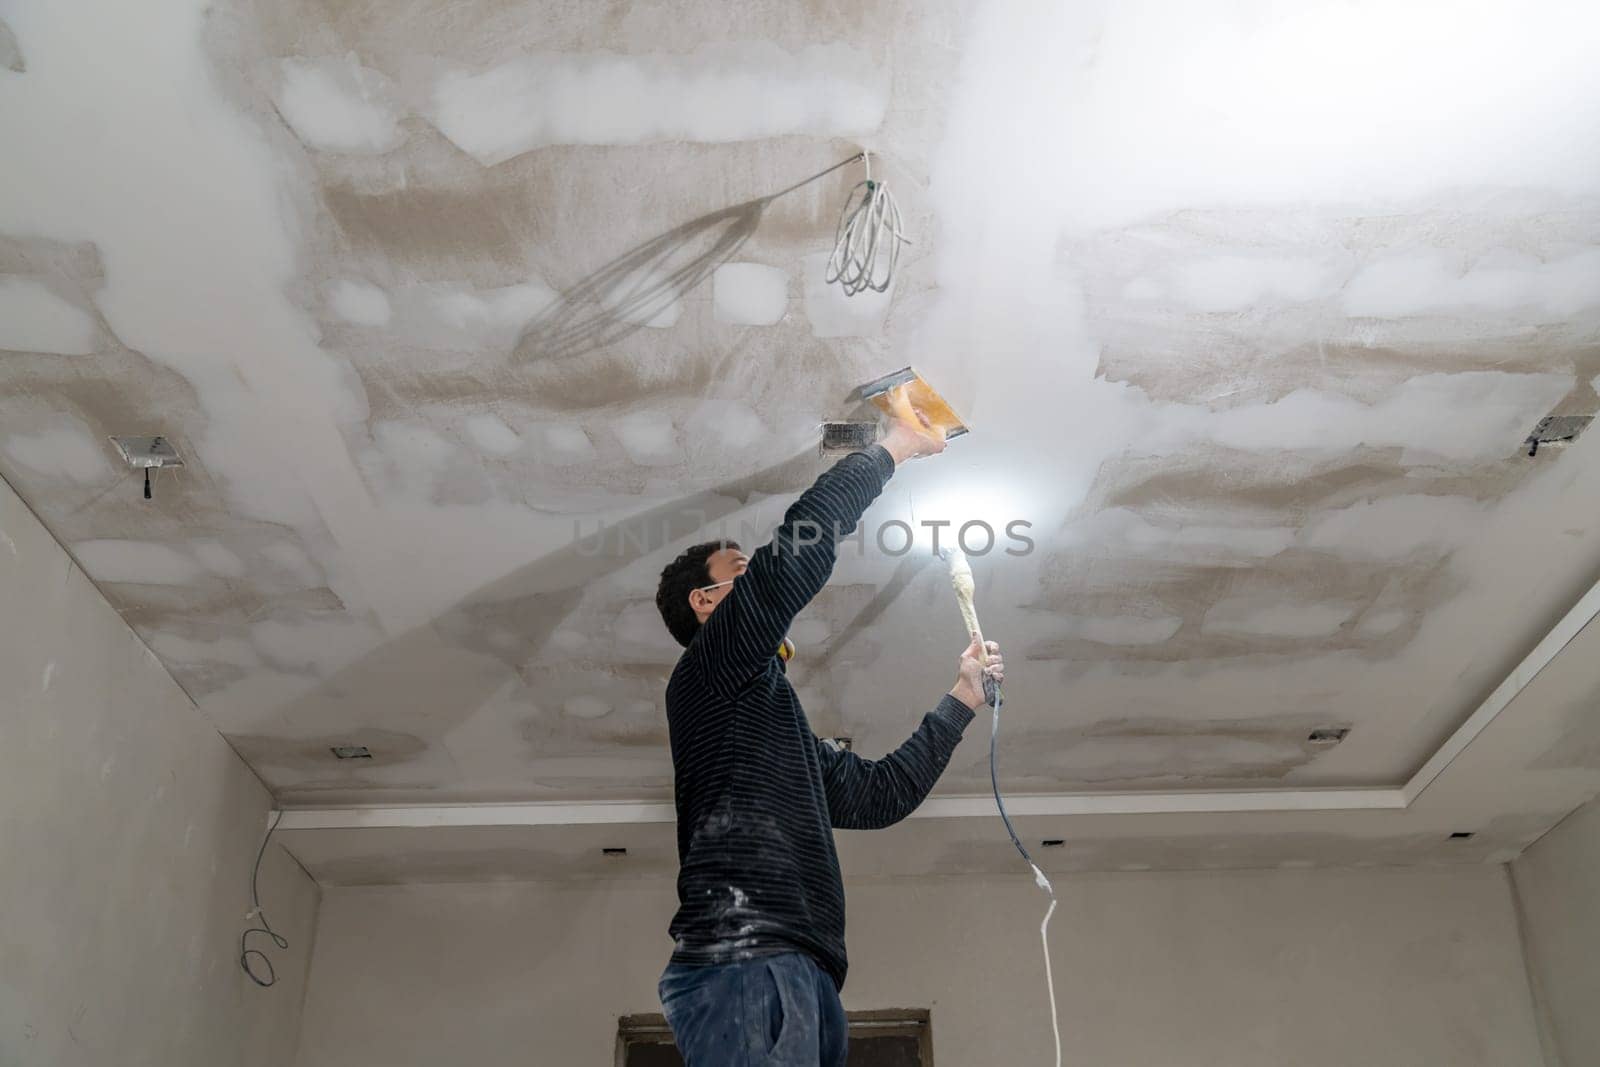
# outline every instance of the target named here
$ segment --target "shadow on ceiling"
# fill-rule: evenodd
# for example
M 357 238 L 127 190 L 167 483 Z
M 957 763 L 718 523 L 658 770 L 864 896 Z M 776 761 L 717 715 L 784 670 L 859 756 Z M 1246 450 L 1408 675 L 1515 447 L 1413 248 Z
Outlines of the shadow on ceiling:
M 768 207 L 775 201 L 862 158 L 859 153 L 772 194 L 703 215 L 678 226 L 617 257 L 565 291 L 554 303 L 525 327 L 513 350 L 512 363 L 536 360 L 565 360 L 618 342 L 660 317 L 720 266 L 730 261 L 756 231 Z

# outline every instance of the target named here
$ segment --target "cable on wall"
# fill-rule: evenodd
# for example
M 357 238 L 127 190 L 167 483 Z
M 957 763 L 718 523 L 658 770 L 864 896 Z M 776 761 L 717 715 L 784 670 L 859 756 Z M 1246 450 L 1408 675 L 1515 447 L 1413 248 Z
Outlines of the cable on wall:
M 251 877 L 252 910 L 246 914 L 246 921 L 258 920 L 260 924 L 244 930 L 240 939 L 240 964 L 245 973 L 260 987 L 270 987 L 276 983 L 275 970 L 270 959 L 262 949 L 249 947 L 249 938 L 254 934 L 266 935 L 280 951 L 288 948 L 288 940 L 272 929 L 260 902 L 258 887 L 259 872 L 266 848 L 284 814 L 280 809 L 263 839 L 254 864 Z M 265 978 L 259 973 L 253 960 L 259 960 L 259 966 L 265 969 Z

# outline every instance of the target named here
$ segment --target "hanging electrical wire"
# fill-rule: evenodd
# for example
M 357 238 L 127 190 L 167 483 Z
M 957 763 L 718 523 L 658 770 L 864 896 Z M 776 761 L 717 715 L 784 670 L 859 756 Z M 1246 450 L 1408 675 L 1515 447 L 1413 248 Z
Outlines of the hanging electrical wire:
M 253 934 L 265 934 L 279 950 L 287 949 L 289 944 L 286 938 L 272 930 L 260 902 L 258 887 L 258 880 L 262 859 L 272 835 L 282 818 L 282 809 L 268 829 L 259 849 L 252 872 L 251 884 L 252 909 L 246 916 L 246 920 L 259 920 L 259 925 L 247 929 L 242 933 L 240 941 L 240 965 L 247 975 L 259 986 L 269 987 L 275 984 L 276 979 L 275 970 L 271 961 L 264 951 L 248 946 L 248 939 Z M 252 963 L 252 958 L 259 959 L 265 968 L 265 978 L 258 974 Z
M 1061 1048 L 1058 1016 L 1048 941 L 1048 927 L 1058 902 L 1051 883 L 1023 845 L 1010 820 L 998 782 L 997 756 L 1000 715 L 1003 699 L 1000 686 L 986 670 L 983 676 L 983 693 L 985 700 L 993 709 L 989 755 L 992 789 L 996 804 L 1012 843 L 1033 872 L 1035 883 L 1050 897 L 1050 903 L 1040 927 L 1055 1048 L 1056 1067 L 1061 1065 Z M 964 552 L 956 547 L 941 552 L 946 563 L 966 628 L 983 652 L 987 651 L 975 609 L 975 580 Z
M 860 157 L 866 166 L 866 178 L 853 189 L 836 231 L 836 241 L 827 263 L 826 283 L 839 283 L 846 295 L 853 296 L 864 291 L 886 292 L 892 283 L 902 244 L 906 243 L 900 210 L 886 183 L 872 178 L 869 154 L 863 150 Z
M 1058 902 L 1051 883 L 1022 844 L 1010 821 L 998 783 L 997 762 L 997 747 L 1001 708 L 1003 701 L 1000 689 L 985 678 L 985 695 L 989 696 L 993 711 L 989 759 L 993 792 L 996 803 L 1012 842 L 1033 871 L 1036 884 L 1049 895 L 1050 903 L 1040 926 L 1040 930 L 1055 1046 L 1055 1067 L 1061 1066 L 1061 1042 L 1048 939 L 1048 927 Z

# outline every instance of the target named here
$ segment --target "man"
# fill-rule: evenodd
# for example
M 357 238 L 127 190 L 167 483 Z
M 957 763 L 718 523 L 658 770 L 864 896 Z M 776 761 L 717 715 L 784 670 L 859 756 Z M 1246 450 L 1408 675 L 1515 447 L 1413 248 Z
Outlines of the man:
M 680 906 L 670 928 L 676 947 L 659 986 L 663 1008 L 688 1067 L 845 1067 L 847 1026 L 839 996 L 846 974 L 843 888 L 831 830 L 884 828 L 908 816 L 928 794 L 983 700 L 983 673 L 1000 682 L 1004 673 L 996 644 L 980 649 L 976 636 L 961 658 L 958 680 L 905 743 L 882 760 L 869 761 L 817 739 L 785 674 L 789 625 L 832 575 L 838 540 L 850 533 L 900 463 L 944 450 L 944 437 L 905 407 L 880 444 L 841 459 L 792 505 L 771 542 L 748 557 L 734 543 L 714 542 L 690 548 L 663 571 L 656 602 L 671 633 L 686 648 L 667 683 L 666 704 L 675 772 Z

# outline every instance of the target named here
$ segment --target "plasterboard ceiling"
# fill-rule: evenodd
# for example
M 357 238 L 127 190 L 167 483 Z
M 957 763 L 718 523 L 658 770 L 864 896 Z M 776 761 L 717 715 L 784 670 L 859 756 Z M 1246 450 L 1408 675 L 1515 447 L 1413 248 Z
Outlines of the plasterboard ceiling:
M 691 539 L 765 526 L 819 472 L 815 432 L 860 381 L 913 362 L 967 415 L 975 433 L 899 474 L 866 520 L 1027 522 L 1032 552 L 975 559 L 984 625 L 1009 651 L 1008 778 L 1019 792 L 1395 784 L 1415 769 L 1600 571 L 1600 476 L 1593 439 L 1530 457 L 1521 442 L 1540 417 L 1600 407 L 1600 86 L 1594 13 L 1581 3 L 1497 3 L 1450 11 L 1447 49 L 1428 5 L 1314 4 L 692 4 L 177 2 L 154 9 L 87 1 L 0 7 L 0 469 L 246 759 L 288 803 L 669 796 L 661 687 L 676 653 L 651 604 L 658 569 Z M 875 549 L 871 532 L 796 626 L 796 684 L 820 734 L 850 734 L 869 756 L 898 742 L 949 683 L 963 634 L 945 579 L 922 546 L 900 557 Z M 760 199 L 865 148 L 901 202 L 912 241 L 891 294 L 848 298 L 823 283 L 822 264 L 857 166 L 773 201 Z M 187 458 L 145 501 L 107 436 L 164 433 Z M 976 743 L 958 755 L 942 788 L 978 793 L 988 772 Z M 1307 744 L 1320 726 L 1353 728 L 1336 749 Z M 367 745 L 372 760 L 334 761 L 338 744 Z

